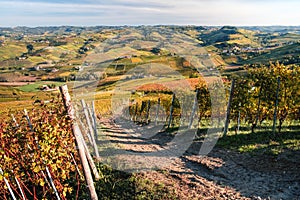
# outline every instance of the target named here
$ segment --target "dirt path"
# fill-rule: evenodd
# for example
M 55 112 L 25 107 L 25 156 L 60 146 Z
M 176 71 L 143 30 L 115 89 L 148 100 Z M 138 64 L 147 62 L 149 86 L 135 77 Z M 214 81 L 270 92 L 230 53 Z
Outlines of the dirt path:
M 149 159 L 145 162 L 151 165 L 154 161 L 157 166 L 161 163 L 167 163 L 158 171 L 148 171 L 140 173 L 145 177 L 154 181 L 162 183 L 171 188 L 176 190 L 181 199 L 289 199 L 300 199 L 300 159 L 287 160 L 284 156 L 276 159 L 269 156 L 252 156 L 249 154 L 243 154 L 219 148 L 215 148 L 206 156 L 197 155 L 201 146 L 201 141 L 196 141 L 185 152 L 181 157 L 172 157 L 167 161 L 163 157 L 153 160 L 143 157 L 137 159 Z M 138 136 L 135 130 L 128 129 L 125 123 L 116 125 L 113 120 L 103 119 L 101 121 L 102 127 L 101 131 L 102 139 L 102 144 L 108 141 L 112 144 L 115 155 L 120 155 L 125 151 L 129 153 L 122 157 L 113 157 L 122 161 L 126 158 L 125 162 L 132 163 L 133 160 L 138 161 L 130 152 L 155 152 L 164 150 L 164 146 L 172 140 L 172 135 L 163 132 L 146 139 Z M 107 139 L 103 140 L 104 136 Z

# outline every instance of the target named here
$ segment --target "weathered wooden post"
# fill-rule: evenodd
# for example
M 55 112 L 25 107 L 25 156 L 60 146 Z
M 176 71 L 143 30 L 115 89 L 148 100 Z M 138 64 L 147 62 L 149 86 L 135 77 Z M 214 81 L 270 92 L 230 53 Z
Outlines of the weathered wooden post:
M 277 114 L 278 100 L 279 102 L 278 97 L 279 99 L 280 82 L 280 77 L 277 77 L 277 85 L 276 96 L 275 105 L 273 119 L 273 126 L 272 130 L 274 135 L 276 131 L 276 126 Z
M 17 128 L 18 126 L 19 128 L 19 125 L 15 118 L 13 114 L 11 114 L 13 120 Z
M 254 128 L 257 126 L 259 118 L 260 109 L 261 101 L 261 97 L 263 85 L 263 83 L 260 84 L 258 99 L 257 107 L 257 111 L 255 121 L 253 129 L 252 127 L 252 132 L 254 132 Z
M 169 129 L 172 122 L 172 119 L 173 115 L 172 117 L 173 113 L 175 98 L 175 92 L 172 97 L 171 105 L 170 110 L 170 114 L 168 123 L 168 127 Z
M 188 129 L 192 129 L 191 128 L 193 124 L 195 114 L 198 103 L 198 101 L 199 89 L 196 90 L 196 94 L 195 96 L 193 105 L 192 109 L 192 113 L 191 114 L 189 123 L 188 128 Z
M 143 110 L 144 111 L 147 105 L 145 101 L 142 101 L 140 112 L 141 114 L 140 115 L 142 116 L 140 117 L 141 119 L 140 118 L 141 122 L 142 124 L 144 120 L 143 114 Z M 145 119 L 145 121 L 146 121 L 146 120 Z
M 85 149 L 82 140 L 81 141 L 82 135 L 80 129 L 76 121 L 75 120 L 75 115 L 73 107 L 71 102 L 71 98 L 69 94 L 67 85 L 64 85 L 60 87 L 60 91 L 62 95 L 64 104 L 66 109 L 69 116 L 73 121 L 72 123 L 72 127 L 76 142 L 78 147 L 78 151 L 83 168 L 86 181 L 90 194 L 90 198 L 93 200 L 98 200 L 98 198 L 93 181 L 92 175 L 91 172 L 85 153 Z
M 94 110 L 94 101 L 92 101 L 92 108 L 90 108 L 86 103 L 86 107 L 87 107 L 91 122 L 91 125 L 93 130 L 95 145 L 97 140 L 98 140 L 97 138 L 98 136 L 96 124 L 96 118 Z
M 19 181 L 17 177 L 14 177 L 14 178 L 21 193 L 22 199 L 25 200 L 26 200 L 25 195 Z M 12 170 L 12 172 L 13 172 L 13 171 Z
M 2 175 L 5 183 L 13 199 L 13 200 L 17 200 L 13 191 L 7 179 L 3 176 L 3 172 L 1 168 L 0 169 L 0 175 Z
M 98 172 L 95 164 L 92 157 L 86 144 L 83 138 L 82 137 L 82 142 L 85 148 L 85 154 L 90 166 L 95 178 L 95 180 L 99 180 L 100 178 L 100 176 Z
M 98 141 L 98 134 L 97 127 L 96 116 L 95 112 L 96 114 L 95 109 L 95 103 L 96 102 L 92 101 L 92 115 L 93 123 L 94 127 L 93 125 L 95 136 L 96 141 Z
M 134 122 L 137 122 L 138 118 L 138 101 L 136 104 L 134 114 L 135 112 L 134 117 Z
M 156 110 L 155 121 L 155 125 L 157 125 L 158 118 L 160 106 L 160 98 L 158 98 L 157 106 Z
M 228 104 L 227 106 L 226 117 L 224 129 L 224 135 L 222 136 L 226 136 L 226 135 L 228 131 L 228 129 L 230 117 L 231 104 L 233 97 L 234 93 L 235 79 L 233 79 L 231 83 L 230 94 Z
M 149 122 L 149 117 L 150 107 L 150 103 L 151 103 L 149 99 L 148 102 L 147 107 L 146 120 L 147 125 Z
M 238 120 L 237 129 L 237 133 L 239 133 L 240 125 L 240 116 L 241 118 L 240 111 L 241 103 L 239 103 L 239 107 L 238 116 Z
M 89 132 L 91 137 L 92 141 L 92 145 L 94 149 L 96 157 L 97 157 L 97 159 L 99 158 L 99 154 L 97 145 L 95 140 L 94 131 L 93 127 L 92 126 L 91 121 L 89 117 L 89 111 L 87 106 L 84 100 L 82 98 L 81 103 L 82 107 L 84 112 L 88 127 L 88 129 L 90 131 L 86 131 Z

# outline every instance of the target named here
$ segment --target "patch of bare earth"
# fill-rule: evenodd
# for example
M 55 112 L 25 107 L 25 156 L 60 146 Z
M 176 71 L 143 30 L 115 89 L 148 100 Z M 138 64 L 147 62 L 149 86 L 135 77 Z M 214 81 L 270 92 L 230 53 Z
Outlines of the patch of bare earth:
M 21 86 L 35 83 L 33 82 L 0 82 L 0 85 L 3 86 Z

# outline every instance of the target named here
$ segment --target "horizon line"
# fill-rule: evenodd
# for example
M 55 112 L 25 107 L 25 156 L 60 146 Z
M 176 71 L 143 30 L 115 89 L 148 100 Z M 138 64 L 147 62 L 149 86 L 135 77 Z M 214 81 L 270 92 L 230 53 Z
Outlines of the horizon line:
M 133 24 L 113 25 L 69 25 L 71 24 L 67 25 L 68 24 L 64 25 L 43 25 L 31 26 L 27 25 L 7 26 L 0 26 L 0 28 L 23 28 L 21 27 L 30 28 L 38 28 L 57 27 L 102 27 L 132 27 L 147 26 L 151 27 L 158 26 L 175 26 L 182 27 L 186 26 L 197 27 L 227 27 L 225 26 L 232 27 L 299 27 L 300 29 L 300 24 L 298 25 L 279 25 L 281 24 L 275 25 L 232 25 L 228 24 L 220 25 L 206 25 L 186 24 Z

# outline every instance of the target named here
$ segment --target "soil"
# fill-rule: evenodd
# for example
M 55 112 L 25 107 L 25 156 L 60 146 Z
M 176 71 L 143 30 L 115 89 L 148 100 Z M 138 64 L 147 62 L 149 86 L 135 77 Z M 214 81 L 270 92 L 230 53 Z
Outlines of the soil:
M 161 160 L 148 160 L 150 166 L 152 161 L 157 163 L 161 162 L 166 164 L 158 170 L 141 171 L 139 175 L 158 183 L 162 183 L 166 186 L 175 191 L 180 199 L 285 199 L 289 200 L 294 199 L 300 199 L 300 157 L 299 152 L 293 153 L 293 157 L 289 156 L 291 152 L 274 157 L 270 155 L 253 155 L 246 153 L 241 153 L 221 148 L 216 147 L 207 155 L 197 155 L 201 146 L 201 141 L 194 141 L 185 152 L 183 155 L 170 158 L 170 164 L 162 156 Z M 113 120 L 102 118 L 101 123 L 102 127 L 101 134 L 114 145 L 115 151 L 138 152 L 147 152 L 160 151 L 164 149 L 164 145 L 172 140 L 172 134 L 168 133 L 162 132 L 154 137 L 146 138 L 137 136 L 136 130 L 131 130 L 126 126 L 118 124 Z M 127 158 L 127 162 L 132 162 L 132 158 L 129 153 L 128 155 L 123 156 Z
M 33 84 L 35 82 L 0 82 L 0 86 L 22 86 L 30 84 Z

